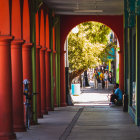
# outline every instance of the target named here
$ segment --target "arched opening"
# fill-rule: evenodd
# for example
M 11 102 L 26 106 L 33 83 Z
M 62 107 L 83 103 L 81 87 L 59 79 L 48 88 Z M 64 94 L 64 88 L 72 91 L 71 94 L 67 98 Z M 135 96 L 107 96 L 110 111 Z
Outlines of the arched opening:
M 115 83 L 119 83 L 119 56 L 118 52 L 120 51 L 119 42 L 115 34 L 112 29 L 111 29 L 104 24 L 98 22 L 88 21 L 90 22 L 85 22 L 81 23 L 73 28 L 68 35 L 66 39 L 64 47 L 64 51 L 66 52 L 65 57 L 66 84 L 66 92 L 69 92 L 68 88 L 70 88 L 70 94 L 75 105 L 109 105 L 110 100 L 110 96 L 112 93 L 113 88 Z M 104 80 L 105 76 L 104 72 L 106 71 L 108 72 L 107 80 L 109 84 L 106 87 L 106 81 Z M 94 71 L 96 70 L 98 74 L 98 75 L 95 79 L 95 75 Z M 67 99 L 67 103 L 68 101 L 70 99 Z M 68 93 L 65 94 L 68 95 Z M 77 95 L 79 96 L 74 96 Z
M 120 88 L 123 92 L 124 88 L 124 56 L 123 39 L 123 16 L 119 15 L 113 16 L 106 16 L 100 15 L 96 16 L 96 15 L 83 16 L 69 15 L 71 16 L 66 15 L 68 16 L 62 15 L 60 19 L 60 46 L 61 44 L 60 53 L 61 53 L 60 60 L 60 66 L 61 64 L 60 71 L 60 82 L 61 102 L 61 106 L 65 104 L 65 68 L 64 70 L 65 66 L 64 57 L 65 52 L 64 47 L 65 40 L 67 36 L 71 29 L 75 27 L 77 25 L 83 22 L 92 21 L 100 22 L 106 25 L 112 29 L 116 34 L 117 38 L 118 38 L 120 47 L 119 56 L 120 57 L 119 64 L 119 74 L 120 84 Z

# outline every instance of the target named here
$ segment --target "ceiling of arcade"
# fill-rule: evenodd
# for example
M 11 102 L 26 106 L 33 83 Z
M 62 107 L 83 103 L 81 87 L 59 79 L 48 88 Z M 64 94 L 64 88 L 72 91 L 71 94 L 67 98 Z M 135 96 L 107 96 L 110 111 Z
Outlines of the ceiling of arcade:
M 55 9 L 55 13 L 59 15 L 123 15 L 123 1 L 125 0 L 44 0 L 47 5 L 51 8 L 53 8 Z

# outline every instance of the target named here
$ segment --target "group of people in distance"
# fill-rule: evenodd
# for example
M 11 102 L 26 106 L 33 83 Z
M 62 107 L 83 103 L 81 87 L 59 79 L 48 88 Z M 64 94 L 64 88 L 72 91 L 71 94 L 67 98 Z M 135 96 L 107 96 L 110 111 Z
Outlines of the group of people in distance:
M 94 84 L 94 88 L 97 89 L 98 89 L 98 83 L 101 82 L 102 83 L 102 87 L 104 90 L 104 88 L 108 89 L 108 84 L 109 82 L 112 83 L 112 73 L 110 70 L 109 74 L 107 70 L 98 71 L 97 73 L 97 70 L 95 70 L 93 76 Z

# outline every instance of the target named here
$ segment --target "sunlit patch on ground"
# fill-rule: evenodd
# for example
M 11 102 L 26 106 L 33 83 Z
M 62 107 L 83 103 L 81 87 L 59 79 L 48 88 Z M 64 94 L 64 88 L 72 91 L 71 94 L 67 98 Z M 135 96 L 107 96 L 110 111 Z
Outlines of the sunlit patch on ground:
M 109 105 L 110 95 L 111 94 L 112 94 L 113 85 L 111 84 L 109 84 L 109 89 L 107 90 L 108 89 L 103 89 L 101 88 L 101 84 L 100 82 L 98 89 L 94 89 L 92 85 L 92 88 L 91 86 L 81 89 L 81 94 L 78 96 L 71 95 L 74 105 L 77 106 L 77 105 L 80 106 L 107 106 Z

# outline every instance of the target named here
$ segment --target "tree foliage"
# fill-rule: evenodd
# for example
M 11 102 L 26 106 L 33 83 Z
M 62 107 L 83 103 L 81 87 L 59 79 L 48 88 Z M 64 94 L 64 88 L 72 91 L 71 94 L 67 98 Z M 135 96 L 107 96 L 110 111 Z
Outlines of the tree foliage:
M 106 53 L 107 54 L 109 46 L 108 44 L 109 36 L 110 32 L 111 32 L 110 28 L 109 28 L 103 24 L 96 22 L 86 22 L 81 24 L 80 23 L 77 27 L 78 29 L 78 33 L 74 33 L 71 31 L 68 36 L 68 50 L 69 68 L 72 72 L 70 76 L 71 77 L 73 78 L 77 76 L 78 71 L 80 72 L 79 74 L 83 71 L 84 71 L 88 68 L 94 67 L 99 65 L 102 62 L 105 55 L 102 54 Z M 72 80 L 70 77 L 70 82 Z M 71 76 L 72 74 L 73 76 Z M 74 74 L 75 73 L 77 74 Z

